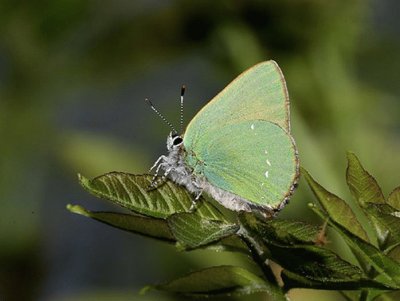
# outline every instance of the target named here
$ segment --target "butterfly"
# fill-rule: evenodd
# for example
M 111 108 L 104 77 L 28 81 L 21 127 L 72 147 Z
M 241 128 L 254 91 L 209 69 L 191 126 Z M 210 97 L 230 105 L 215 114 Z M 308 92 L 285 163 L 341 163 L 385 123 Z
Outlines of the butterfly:
M 162 179 L 167 178 L 184 187 L 194 195 L 194 202 L 205 192 L 226 208 L 234 211 L 261 212 L 264 217 L 273 217 L 286 205 L 296 186 L 299 175 L 299 162 L 297 149 L 290 130 L 289 98 L 285 81 L 281 70 L 275 61 L 270 60 L 257 64 L 241 74 L 200 110 L 190 122 L 184 132 L 179 135 L 174 128 L 149 101 L 151 108 L 173 129 L 167 137 L 167 146 L 168 154 L 160 156 L 153 166 L 156 170 L 152 185 L 156 186 L 156 178 L 162 168 L 164 172 Z M 183 118 L 183 87 L 181 91 L 181 125 Z

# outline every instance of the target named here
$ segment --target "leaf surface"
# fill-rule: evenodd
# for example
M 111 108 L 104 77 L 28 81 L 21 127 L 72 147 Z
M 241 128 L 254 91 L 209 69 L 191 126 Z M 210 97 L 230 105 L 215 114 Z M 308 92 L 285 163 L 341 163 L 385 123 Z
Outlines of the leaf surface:
M 80 184 L 91 193 L 98 197 L 106 199 L 135 212 L 144 215 L 157 218 L 166 218 L 174 213 L 185 212 L 189 212 L 192 205 L 193 196 L 184 188 L 169 181 L 167 181 L 156 189 L 149 190 L 152 177 L 151 175 L 136 175 L 118 172 L 112 172 L 95 178 L 91 180 L 79 175 Z M 196 210 L 202 217 L 216 220 L 224 218 L 218 209 L 210 203 L 201 198 L 198 202 Z
M 258 241 L 262 242 L 262 248 L 268 249 L 268 257 L 278 264 L 291 275 L 297 275 L 302 278 L 306 279 L 310 283 L 319 283 L 319 286 L 329 290 L 332 285 L 340 285 L 344 288 L 350 285 L 355 286 L 358 281 L 364 281 L 367 277 L 358 267 L 344 260 L 331 250 L 315 245 L 315 241 L 319 231 L 317 227 L 309 225 L 305 226 L 304 223 L 294 223 L 289 221 L 281 220 L 278 223 L 274 221 L 262 221 L 249 214 L 243 214 L 241 219 L 242 223 L 247 230 L 250 237 L 255 237 Z M 302 229 L 305 233 L 298 236 Z
M 260 277 L 245 269 L 240 267 L 230 266 L 215 266 L 191 273 L 179 278 L 163 284 L 145 287 L 142 291 L 143 294 L 149 289 L 154 288 L 160 290 L 188 296 L 202 297 L 221 296 L 238 296 L 251 294 L 259 292 L 267 292 L 277 301 L 282 301 L 287 300 L 279 287 L 271 285 Z
M 239 228 L 237 224 L 228 223 L 228 222 L 220 220 L 213 220 L 205 219 L 195 212 L 191 213 L 178 213 L 174 214 L 168 218 L 168 223 L 172 232 L 180 244 L 184 248 L 194 248 L 209 244 L 236 233 Z
M 110 212 L 96 212 L 90 211 L 78 205 L 68 205 L 67 209 L 72 212 L 78 214 L 88 217 L 120 229 L 145 236 L 169 242 L 174 243 L 176 240 L 168 226 L 167 221 L 163 219 L 153 218 L 145 216 Z
M 344 279 L 340 279 L 336 281 L 332 281 L 332 279 L 328 279 L 323 281 L 316 279 L 311 279 L 289 271 L 287 270 L 283 270 L 281 275 L 282 279 L 285 284 L 285 288 L 306 288 L 313 289 L 336 290 L 359 290 L 365 288 L 370 289 L 372 288 L 382 290 L 387 290 L 388 286 L 378 281 L 373 280 L 365 278 L 351 279 L 348 278 Z
M 396 287 L 400 288 L 400 264 L 395 261 L 391 258 L 387 256 L 373 245 L 361 239 L 349 231 L 341 225 L 333 220 L 334 219 L 329 219 L 328 221 L 330 225 L 338 231 L 352 250 L 366 262 L 370 264 L 376 269 L 378 273 L 384 277 L 386 284 Z M 326 214 L 314 206 L 312 208 L 320 217 L 324 219 L 329 218 Z
M 369 215 L 373 216 L 378 223 L 389 231 L 392 239 L 391 239 L 393 243 L 400 243 L 400 211 L 394 208 L 387 204 L 382 204 L 370 203 L 366 205 L 365 210 Z
M 320 227 L 315 226 L 304 222 L 287 220 L 279 219 L 272 219 L 264 222 L 259 230 L 261 230 L 260 234 L 266 239 L 277 242 L 281 244 L 289 245 L 298 244 L 309 244 L 314 245 L 316 241 L 321 230 Z
M 346 175 L 347 183 L 352 193 L 362 208 L 368 203 L 376 203 L 381 204 L 386 202 L 381 189 L 374 177 L 369 174 L 363 167 L 355 154 L 351 152 L 347 152 L 348 165 Z
M 313 179 L 308 172 L 304 168 L 301 171 L 312 191 L 319 202 L 330 218 L 347 229 L 353 234 L 358 237 L 366 241 L 369 241 L 368 237 L 364 229 L 358 220 L 356 216 L 353 211 L 347 203 L 339 197 L 328 191 Z
M 387 203 L 394 208 L 400 211 L 400 187 L 397 187 L 391 192 L 388 198 Z

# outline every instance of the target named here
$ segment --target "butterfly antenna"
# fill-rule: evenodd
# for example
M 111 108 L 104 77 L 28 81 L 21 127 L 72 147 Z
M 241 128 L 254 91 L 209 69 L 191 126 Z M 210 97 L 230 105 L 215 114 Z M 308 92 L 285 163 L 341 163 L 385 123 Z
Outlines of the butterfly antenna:
M 171 123 L 156 109 L 152 103 L 147 97 L 145 100 L 146 102 L 155 113 L 170 127 L 175 134 L 177 134 L 177 132 Z
M 183 121 L 184 105 L 184 96 L 186 88 L 185 84 L 184 86 L 183 84 L 181 88 L 180 105 L 180 129 L 182 134 L 183 132 Z

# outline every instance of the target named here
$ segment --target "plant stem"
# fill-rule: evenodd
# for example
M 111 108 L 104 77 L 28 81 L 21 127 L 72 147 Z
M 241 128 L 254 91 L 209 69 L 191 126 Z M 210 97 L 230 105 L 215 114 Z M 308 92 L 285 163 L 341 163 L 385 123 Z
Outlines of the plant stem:
M 369 294 L 368 290 L 362 290 L 361 292 L 359 301 L 366 301 L 368 298 L 368 292 Z
M 382 236 L 378 236 L 378 247 L 380 250 L 380 251 L 384 252 L 387 247 L 387 246 L 389 239 L 389 233 L 388 231 Z M 369 267 L 366 271 L 364 268 L 364 270 L 370 279 L 374 279 L 378 274 L 378 273 L 374 267 L 370 266 Z M 364 301 L 368 300 L 369 291 L 364 289 L 361 292 L 359 301 Z M 382 239 L 379 238 L 382 237 Z
M 257 264 L 259 266 L 265 277 L 269 282 L 279 286 L 278 282 L 270 267 L 266 262 L 264 249 L 258 241 L 255 238 L 251 236 L 245 228 L 241 225 L 240 229 L 238 232 L 239 236 L 246 245 L 250 251 L 251 255 L 253 259 Z

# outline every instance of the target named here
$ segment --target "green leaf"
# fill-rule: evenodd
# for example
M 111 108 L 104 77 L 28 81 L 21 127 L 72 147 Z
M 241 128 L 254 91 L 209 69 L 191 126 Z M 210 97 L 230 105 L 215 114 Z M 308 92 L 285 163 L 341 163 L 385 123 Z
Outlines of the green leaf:
M 306 288 L 313 289 L 336 290 L 359 290 L 364 288 L 368 289 L 372 288 L 382 290 L 389 290 L 388 286 L 380 282 L 371 279 L 365 278 L 361 278 L 353 279 L 349 278 L 339 279 L 337 281 L 330 279 L 323 280 L 317 279 L 313 279 L 291 272 L 287 270 L 283 270 L 281 274 L 282 281 L 285 283 L 285 288 Z
M 67 208 L 70 212 L 91 218 L 93 219 L 122 230 L 167 242 L 176 243 L 177 240 L 170 229 L 168 221 L 164 219 L 154 218 L 136 214 L 126 214 L 111 212 L 94 212 L 86 209 L 79 205 L 72 205 L 68 204 Z M 215 236 L 216 240 L 211 237 L 205 249 L 221 252 L 223 251 L 238 252 L 248 255 L 248 249 L 237 236 L 219 237 Z M 213 221 L 214 223 L 218 223 L 218 221 Z
M 303 278 L 307 279 L 308 283 L 319 283 L 319 288 L 332 289 L 340 286 L 343 290 L 351 286 L 355 287 L 357 282 L 362 282 L 367 278 L 361 270 L 356 266 L 344 260 L 332 251 L 315 245 L 314 242 L 318 233 L 317 228 L 310 225 L 304 227 L 304 223 L 295 223 L 282 220 L 278 223 L 274 221 L 262 221 L 249 214 L 243 214 L 240 219 L 249 234 L 247 235 L 260 241 L 263 248 L 268 250 L 268 257 L 280 265 L 292 275 L 297 275 Z M 298 235 L 302 228 L 306 233 L 309 228 L 313 230 L 308 234 Z M 285 282 L 285 288 L 293 288 L 288 286 Z M 286 223 L 289 227 L 284 227 Z M 242 231 L 241 233 L 247 233 Z
M 306 244 L 314 245 L 320 232 L 320 228 L 316 226 L 303 222 L 280 219 L 261 219 L 252 213 L 242 212 L 239 216 L 240 221 L 244 227 L 252 232 L 256 235 L 262 237 L 262 240 L 275 242 L 283 245 Z
M 247 247 L 244 243 L 238 236 L 234 235 L 224 238 L 223 237 L 220 241 L 207 246 L 208 251 L 209 250 L 213 250 L 217 252 L 225 251 L 230 252 L 238 252 L 248 256 L 249 255 L 249 251 Z
M 337 196 L 328 191 L 314 180 L 306 170 L 302 168 L 301 172 L 319 202 L 330 218 L 347 229 L 353 234 L 358 237 L 366 241 L 369 241 L 368 237 L 364 229 L 358 220 L 356 216 L 348 204 L 343 200 Z
M 315 226 L 304 222 L 296 221 L 292 221 L 280 219 L 274 219 L 265 221 L 261 230 L 263 232 L 259 233 L 266 239 L 284 244 L 290 245 L 297 244 L 309 244 L 314 245 L 321 231 L 320 227 Z
M 388 253 L 388 256 L 396 261 L 400 263 L 400 245 L 397 245 L 392 248 L 391 249 Z
M 358 301 L 360 300 L 360 296 L 361 292 L 360 290 L 356 291 L 349 291 L 343 290 L 345 291 L 340 291 L 340 294 L 344 297 L 346 301 Z
M 390 292 L 383 294 L 380 295 L 373 299 L 373 301 L 396 301 L 400 300 L 400 291 L 393 291 L 395 292 Z
M 388 198 L 387 203 L 394 208 L 400 211 L 400 187 L 397 187 L 391 192 Z
M 272 255 L 272 259 L 283 267 L 286 276 L 291 275 L 293 279 L 295 274 L 305 280 L 303 285 L 299 286 L 299 283 L 285 282 L 285 288 L 289 289 L 296 287 L 312 287 L 320 289 L 339 290 L 347 290 L 356 289 L 369 286 L 388 289 L 382 284 L 368 281 L 367 276 L 356 266 L 344 260 L 330 250 L 321 247 L 309 245 L 303 246 L 291 246 L 291 247 L 268 244 L 268 248 Z
M 352 193 L 358 202 L 363 208 L 368 203 L 376 203 L 381 204 L 386 202 L 381 189 L 374 177 L 372 176 L 364 169 L 359 160 L 354 153 L 348 151 L 347 155 L 348 163 L 346 174 L 347 183 Z
M 269 248 L 275 259 L 278 259 L 278 263 L 285 269 L 313 280 L 320 281 L 324 283 L 331 282 L 335 283 L 348 281 L 361 280 L 365 274 L 357 267 L 342 259 L 332 251 L 321 247 L 308 245 L 306 246 L 297 246 L 287 247 L 270 244 Z
M 191 273 L 167 283 L 146 287 L 141 291 L 144 293 L 153 288 L 159 290 L 189 296 L 203 297 L 220 296 L 238 296 L 251 294 L 259 292 L 268 292 L 273 298 L 273 300 L 280 301 L 287 300 L 279 287 L 270 284 L 251 272 L 241 267 L 229 266 L 215 266 Z
M 174 213 L 185 212 L 189 212 L 192 204 L 193 196 L 184 188 L 175 184 L 171 181 L 167 181 L 162 185 L 156 189 L 150 190 L 148 189 L 151 183 L 152 175 L 136 175 L 118 172 L 113 172 L 94 178 L 93 180 L 89 180 L 79 175 L 80 184 L 87 190 L 95 196 L 109 200 L 119 205 L 127 208 L 137 213 L 148 216 L 158 218 L 166 218 Z M 201 217 L 217 220 L 223 218 L 222 214 L 210 203 L 201 198 L 198 202 L 196 210 Z
M 172 232 L 178 241 L 181 247 L 190 249 L 195 248 L 212 243 L 228 236 L 235 234 L 240 227 L 236 224 L 229 223 L 221 220 L 213 220 L 205 219 L 195 212 L 193 213 L 179 213 L 171 215 L 168 219 L 168 223 Z
M 153 238 L 173 243 L 176 240 L 169 228 L 166 220 L 138 215 L 125 214 L 109 212 L 96 212 L 90 211 L 78 205 L 67 205 L 67 209 L 72 212 L 78 214 L 88 217 L 120 229 Z
M 361 239 L 349 231 L 344 227 L 330 218 L 328 221 L 330 225 L 338 231 L 352 250 L 355 253 L 365 261 L 372 265 L 380 275 L 384 276 L 388 285 L 400 288 L 400 264 L 395 261 L 386 255 L 371 244 Z M 314 205 L 311 208 L 323 219 L 327 219 L 328 217 L 325 213 L 320 210 Z
M 374 217 L 377 222 L 388 230 L 389 230 L 392 237 L 395 241 L 395 243 L 400 243 L 400 212 L 396 209 L 386 204 L 382 204 L 368 203 L 365 208 L 365 211 Z
M 357 157 L 354 153 L 348 152 L 347 155 L 348 161 L 348 165 L 346 173 L 346 178 L 349 189 L 358 203 L 368 216 L 369 212 L 366 209 L 370 203 L 377 204 L 385 204 L 385 199 L 381 189 L 374 177 L 369 174 L 363 167 Z M 369 219 L 375 229 L 378 237 L 378 243 L 381 247 L 387 239 L 387 229 L 382 222 L 373 215 Z

